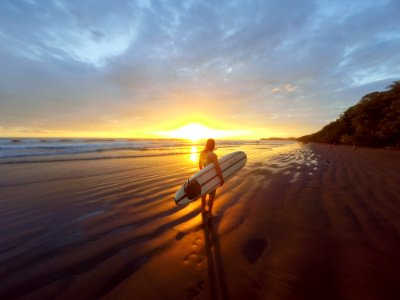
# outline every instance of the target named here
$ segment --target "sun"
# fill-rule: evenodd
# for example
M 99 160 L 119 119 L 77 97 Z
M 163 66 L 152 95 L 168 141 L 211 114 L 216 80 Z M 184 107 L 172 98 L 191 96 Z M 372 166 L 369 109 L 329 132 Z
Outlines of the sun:
M 176 129 L 168 132 L 168 135 L 173 138 L 178 138 L 187 139 L 193 141 L 198 141 L 203 139 L 212 138 L 218 138 L 222 136 L 223 136 L 223 134 L 221 130 L 217 130 L 210 128 L 198 123 L 191 123 Z
M 195 142 L 206 139 L 210 138 L 219 139 L 235 139 L 242 138 L 248 136 L 251 132 L 243 129 L 241 130 L 230 129 L 228 130 L 212 128 L 204 125 L 200 123 L 192 122 L 176 129 L 164 131 L 156 131 L 157 135 L 169 138 L 186 139 Z

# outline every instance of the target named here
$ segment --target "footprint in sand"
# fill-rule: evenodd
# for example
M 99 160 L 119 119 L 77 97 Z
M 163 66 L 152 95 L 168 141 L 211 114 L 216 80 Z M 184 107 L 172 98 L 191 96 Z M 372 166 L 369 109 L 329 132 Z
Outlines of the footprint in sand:
M 267 239 L 262 239 L 257 238 L 250 240 L 244 248 L 243 253 L 249 263 L 254 264 L 256 263 L 261 256 L 265 250 L 268 244 Z
M 192 251 L 191 253 L 186 256 L 185 255 L 184 262 L 185 264 L 189 264 L 188 263 L 197 259 L 197 253 L 196 251 Z
M 205 260 L 205 257 L 202 255 L 201 254 L 199 255 L 198 251 L 200 248 L 203 242 L 203 240 L 199 237 L 197 237 L 193 242 L 191 245 L 192 249 L 195 249 L 187 255 L 185 256 L 183 260 L 184 264 L 191 264 L 200 267 L 204 264 Z
M 196 285 L 192 287 L 187 289 L 186 292 L 188 299 L 192 299 L 199 295 L 204 288 L 204 280 L 200 280 Z

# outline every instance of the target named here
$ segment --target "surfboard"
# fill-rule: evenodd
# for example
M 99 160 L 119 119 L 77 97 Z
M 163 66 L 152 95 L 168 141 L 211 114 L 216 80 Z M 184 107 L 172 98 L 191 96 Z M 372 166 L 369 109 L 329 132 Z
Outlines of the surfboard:
M 220 184 L 220 179 L 215 168 L 214 163 L 211 163 L 188 179 L 176 193 L 174 199 L 175 203 L 178 205 L 185 205 L 198 199 L 202 196 L 216 189 Z M 225 183 L 243 168 L 247 161 L 247 155 L 242 151 L 237 151 L 222 157 L 218 160 Z

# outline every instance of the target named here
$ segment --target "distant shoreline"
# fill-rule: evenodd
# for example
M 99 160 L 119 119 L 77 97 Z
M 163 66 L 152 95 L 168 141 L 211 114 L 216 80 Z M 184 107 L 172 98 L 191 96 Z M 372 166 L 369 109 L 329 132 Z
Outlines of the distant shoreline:
M 291 141 L 299 141 L 299 139 L 294 137 L 285 138 L 277 137 L 273 137 L 269 138 L 260 138 L 260 140 L 276 140 Z
M 400 151 L 400 146 L 373 146 L 357 145 L 357 149 L 364 149 L 362 148 L 369 149 L 373 149 L 380 150 L 378 149 L 387 150 L 391 150 Z M 296 140 L 299 142 L 305 144 L 326 145 L 328 148 L 330 144 L 331 143 L 323 142 L 305 142 L 300 140 Z M 338 144 L 334 144 L 333 147 L 342 146 L 349 147 L 349 148 L 353 147 L 352 145 L 348 144 L 340 143 L 336 143 Z

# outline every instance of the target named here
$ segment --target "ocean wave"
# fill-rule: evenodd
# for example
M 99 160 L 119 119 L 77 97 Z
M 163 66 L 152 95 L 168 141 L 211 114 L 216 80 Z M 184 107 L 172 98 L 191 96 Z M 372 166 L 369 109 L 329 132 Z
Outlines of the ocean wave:
M 0 157 L 0 165 L 14 164 L 27 163 L 37 163 L 60 162 L 65 162 L 88 161 L 102 160 L 115 159 L 137 158 L 154 157 L 168 156 L 179 155 L 186 155 L 193 154 L 193 152 L 172 152 L 168 153 L 157 153 L 145 155 L 121 155 L 107 156 L 85 157 L 76 157 L 68 156 L 61 158 L 61 157 L 45 159 L 25 159 L 27 160 L 19 159 L 15 160 L 9 159 L 3 160 L 2 161 Z M 20 157 L 7 157 L 10 158 L 22 158 Z
M 72 155 L 95 153 L 104 153 L 112 151 L 127 151 L 127 155 L 131 155 L 128 151 L 143 152 L 149 152 L 153 151 L 166 153 L 171 152 L 185 152 L 191 150 L 195 147 L 200 150 L 204 146 L 203 142 L 194 143 L 189 141 L 174 139 L 170 140 L 160 139 L 76 139 L 18 139 L 10 139 L 0 139 L 0 159 L 7 158 L 36 157 Z M 226 140 L 217 142 L 217 148 L 233 148 L 242 145 L 257 145 L 280 146 L 285 143 L 280 142 L 248 141 L 230 141 Z

